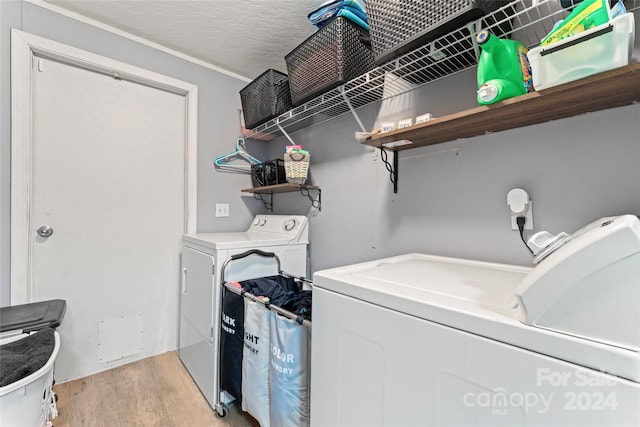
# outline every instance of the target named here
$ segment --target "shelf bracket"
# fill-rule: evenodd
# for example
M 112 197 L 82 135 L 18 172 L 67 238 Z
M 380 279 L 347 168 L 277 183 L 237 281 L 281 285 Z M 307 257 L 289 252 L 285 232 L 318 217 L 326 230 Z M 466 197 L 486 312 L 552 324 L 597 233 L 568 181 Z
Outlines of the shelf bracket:
M 359 126 L 362 132 L 367 132 L 367 131 L 364 126 L 358 115 L 352 105 L 344 89 L 344 85 L 340 87 L 340 91 L 342 96 Z
M 276 118 L 275 121 L 276 126 L 277 126 L 284 136 L 288 139 L 291 144 L 292 145 L 296 145 L 295 143 L 289 135 L 280 124 L 279 118 Z
M 389 163 L 386 149 L 383 147 L 379 147 L 381 152 L 381 158 L 386 168 L 390 174 L 390 179 L 393 185 L 394 193 L 398 193 L 398 160 L 397 151 L 393 150 L 393 166 Z
M 302 186 L 299 190 L 302 196 L 306 197 L 310 200 L 312 207 L 318 209 L 318 211 L 321 211 L 321 189 L 319 188 L 317 189 L 318 193 L 318 197 L 319 198 L 315 199 L 310 195 L 310 189 L 306 187 Z
M 267 201 L 263 198 L 263 194 L 261 193 L 254 193 L 253 195 L 255 199 L 262 201 L 266 209 L 267 209 L 271 212 L 273 212 L 273 193 L 263 193 L 265 194 L 269 194 L 269 201 Z
M 466 25 L 466 28 L 472 36 L 471 38 L 473 50 L 474 50 L 474 56 L 477 63 L 480 57 L 480 48 L 476 39 L 475 34 L 478 34 L 482 29 L 482 20 L 477 20 Z

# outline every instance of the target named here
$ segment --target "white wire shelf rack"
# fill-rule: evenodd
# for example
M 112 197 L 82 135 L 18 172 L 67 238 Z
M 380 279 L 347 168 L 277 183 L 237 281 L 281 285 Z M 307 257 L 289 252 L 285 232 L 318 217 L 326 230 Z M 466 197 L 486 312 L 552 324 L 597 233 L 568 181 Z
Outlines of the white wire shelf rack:
M 529 48 L 536 46 L 544 36 L 550 32 L 556 22 L 565 18 L 570 13 L 561 7 L 559 0 L 515 0 L 489 14 L 404 55 L 399 57 L 321 95 L 247 132 L 244 137 L 261 140 L 270 140 L 282 135 L 325 122 L 348 112 L 352 112 L 364 106 L 408 92 L 421 86 L 449 76 L 477 65 L 477 61 L 480 51 L 474 37 L 481 29 L 486 29 L 499 36 L 519 41 Z M 640 9 L 640 0 L 626 0 L 624 4 L 628 12 Z

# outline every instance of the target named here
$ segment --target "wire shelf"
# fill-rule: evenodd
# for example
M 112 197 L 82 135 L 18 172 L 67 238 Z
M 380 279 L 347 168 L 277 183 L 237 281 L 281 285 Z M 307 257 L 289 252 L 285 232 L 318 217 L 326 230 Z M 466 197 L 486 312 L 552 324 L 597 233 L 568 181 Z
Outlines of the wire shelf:
M 246 138 L 269 140 L 282 134 L 280 127 L 289 133 L 325 122 L 350 111 L 378 101 L 400 95 L 421 86 L 446 77 L 477 65 L 480 50 L 475 40 L 475 35 L 482 29 L 486 29 L 498 35 L 519 41 L 529 48 L 536 46 L 544 36 L 550 32 L 555 22 L 563 19 L 570 13 L 561 7 L 558 0 L 515 0 L 487 15 L 408 53 L 388 62 L 277 117 L 245 133 Z M 640 9 L 640 0 L 628 0 L 623 2 L 629 12 Z

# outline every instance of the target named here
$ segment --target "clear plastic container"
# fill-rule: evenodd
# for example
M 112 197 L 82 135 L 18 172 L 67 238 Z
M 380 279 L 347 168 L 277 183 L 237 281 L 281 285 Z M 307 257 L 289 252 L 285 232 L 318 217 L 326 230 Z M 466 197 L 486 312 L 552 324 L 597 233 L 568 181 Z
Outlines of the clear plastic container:
M 632 54 L 635 34 L 634 19 L 633 13 L 627 13 L 613 19 L 609 23 L 601 25 L 574 36 L 544 47 L 536 47 L 529 50 L 528 56 L 532 71 L 533 83 L 536 90 L 540 90 L 579 79 L 602 72 L 628 65 Z

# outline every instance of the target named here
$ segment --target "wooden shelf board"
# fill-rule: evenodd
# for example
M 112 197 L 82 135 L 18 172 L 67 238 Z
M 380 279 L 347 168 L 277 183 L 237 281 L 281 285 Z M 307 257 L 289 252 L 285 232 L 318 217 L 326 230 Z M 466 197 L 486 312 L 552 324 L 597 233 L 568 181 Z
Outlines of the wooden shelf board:
M 505 100 L 492 105 L 478 107 L 432 120 L 428 122 L 403 129 L 374 136 L 363 144 L 378 147 L 398 141 L 407 140 L 413 143 L 389 148 L 394 151 L 400 151 L 465 138 L 536 124 L 595 111 L 633 104 L 640 101 L 640 62 L 540 91 Z
M 242 192 L 264 194 L 273 194 L 291 192 L 298 191 L 303 188 L 311 190 L 320 188 L 317 186 L 305 185 L 301 185 L 289 183 L 284 183 L 268 186 L 258 187 L 246 189 L 241 190 Z

